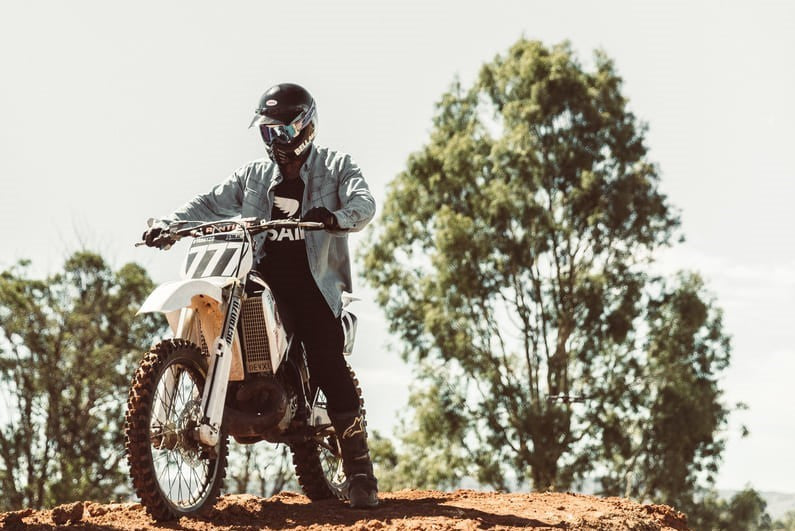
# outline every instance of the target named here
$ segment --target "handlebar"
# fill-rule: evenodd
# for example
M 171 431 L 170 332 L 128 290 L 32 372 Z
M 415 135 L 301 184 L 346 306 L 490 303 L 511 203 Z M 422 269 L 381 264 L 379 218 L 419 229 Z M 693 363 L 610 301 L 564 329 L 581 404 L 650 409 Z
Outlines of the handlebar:
M 252 235 L 260 233 L 270 229 L 286 228 L 290 229 L 299 228 L 306 230 L 321 230 L 326 227 L 322 222 L 302 221 L 294 219 L 267 220 L 255 218 L 245 218 L 243 219 L 231 219 L 208 222 L 198 221 L 179 221 L 171 224 L 167 229 L 163 231 L 163 235 L 168 237 L 175 242 L 185 237 L 199 237 L 211 234 L 230 232 L 241 229 L 246 230 Z M 135 247 L 146 246 L 146 241 L 135 242 Z M 180 229 L 176 228 L 191 223 L 196 223 L 197 225 Z

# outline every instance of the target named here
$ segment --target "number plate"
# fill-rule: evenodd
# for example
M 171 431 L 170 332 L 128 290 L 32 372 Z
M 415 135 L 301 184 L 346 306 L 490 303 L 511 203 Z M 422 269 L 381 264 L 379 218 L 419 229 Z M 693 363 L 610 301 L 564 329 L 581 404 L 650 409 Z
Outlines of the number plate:
M 232 233 L 214 234 L 198 238 L 193 241 L 186 257 L 182 271 L 183 278 L 201 278 L 219 276 L 244 278 L 252 266 L 252 259 L 251 246 L 245 239 L 241 231 Z

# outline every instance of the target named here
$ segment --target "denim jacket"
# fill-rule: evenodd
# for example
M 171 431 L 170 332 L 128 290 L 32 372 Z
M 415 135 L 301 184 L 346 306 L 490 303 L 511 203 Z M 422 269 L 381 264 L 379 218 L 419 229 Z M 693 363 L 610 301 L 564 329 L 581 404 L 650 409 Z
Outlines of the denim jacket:
M 361 230 L 375 215 L 375 201 L 359 168 L 349 155 L 319 146 L 313 145 L 306 161 L 299 172 L 304 185 L 301 216 L 313 207 L 325 207 L 335 215 L 342 231 L 305 231 L 306 251 L 311 272 L 321 292 L 335 315 L 339 316 L 342 308 L 341 296 L 343 291 L 352 292 L 351 271 L 347 232 Z M 165 221 L 188 220 L 212 221 L 238 216 L 270 219 L 274 198 L 274 189 L 283 179 L 277 165 L 268 158 L 255 160 L 238 169 L 226 180 L 207 193 L 199 195 L 164 219 Z M 265 234 L 256 235 L 257 260 L 262 259 Z

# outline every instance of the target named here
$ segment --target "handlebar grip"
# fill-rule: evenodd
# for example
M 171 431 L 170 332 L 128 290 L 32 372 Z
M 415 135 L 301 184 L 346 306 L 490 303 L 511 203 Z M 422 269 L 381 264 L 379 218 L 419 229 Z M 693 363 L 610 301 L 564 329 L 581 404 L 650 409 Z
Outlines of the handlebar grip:
M 325 224 L 321 222 L 309 221 L 298 221 L 298 227 L 303 228 L 309 230 L 318 230 L 325 229 Z

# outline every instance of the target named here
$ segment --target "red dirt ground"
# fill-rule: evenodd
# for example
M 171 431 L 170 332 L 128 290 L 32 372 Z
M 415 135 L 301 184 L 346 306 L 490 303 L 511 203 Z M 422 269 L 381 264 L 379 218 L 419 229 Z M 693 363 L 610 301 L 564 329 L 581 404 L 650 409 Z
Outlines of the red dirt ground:
M 229 530 L 279 529 L 325 531 L 335 529 L 372 530 L 469 530 L 488 529 L 583 530 L 688 531 L 686 516 L 665 505 L 645 505 L 619 498 L 604 498 L 568 493 L 495 493 L 460 490 L 449 492 L 403 490 L 396 493 L 380 493 L 381 505 L 374 510 L 351 510 L 335 500 L 310 503 L 306 497 L 292 492 L 284 492 L 267 499 L 249 495 L 226 495 L 205 515 L 157 525 L 145 512 L 140 504 L 102 504 L 90 502 L 79 502 L 45 511 L 26 510 L 0 514 L 0 529 L 49 529 L 54 527 L 92 530 L 106 529 L 137 530 L 159 529 L 194 530 L 224 529 Z

